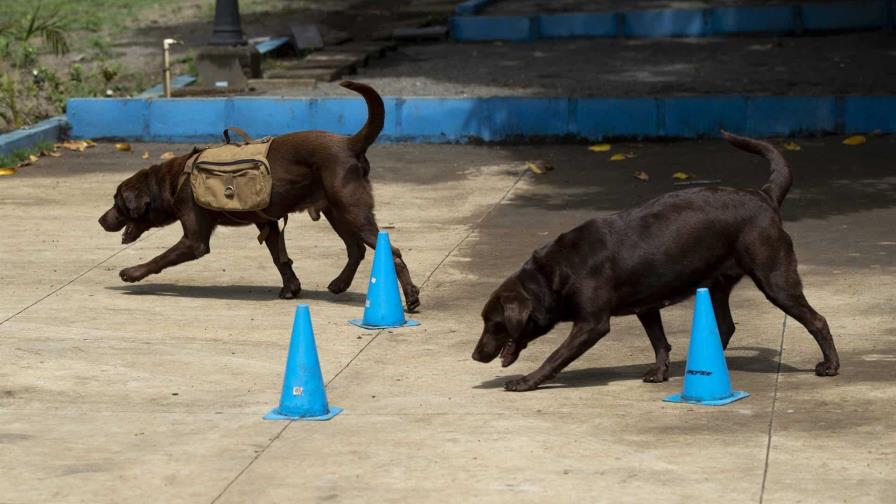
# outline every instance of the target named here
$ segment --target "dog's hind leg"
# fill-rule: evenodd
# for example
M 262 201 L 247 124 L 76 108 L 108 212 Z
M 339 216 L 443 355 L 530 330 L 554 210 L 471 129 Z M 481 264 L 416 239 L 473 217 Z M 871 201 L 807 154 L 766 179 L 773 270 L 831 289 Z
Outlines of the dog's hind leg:
M 373 214 L 372 209 L 363 208 L 356 206 L 352 206 L 340 210 L 345 221 L 348 226 L 355 229 L 358 235 L 368 247 L 375 249 L 377 236 L 379 230 Z M 394 244 L 391 248 L 397 276 L 405 297 L 407 312 L 414 312 L 420 306 L 419 295 L 419 288 L 413 284 L 408 268 L 404 261 L 400 250 Z
M 347 261 L 344 267 L 337 277 L 328 284 L 328 290 L 334 294 L 338 294 L 347 290 L 350 286 L 355 276 L 359 266 L 365 257 L 366 252 L 366 248 L 364 243 L 360 236 L 351 229 L 343 220 L 339 214 L 328 208 L 323 210 L 324 215 L 345 244 L 347 255 Z
M 279 294 L 280 299 L 290 299 L 297 298 L 301 292 L 301 284 L 292 267 L 293 263 L 286 252 L 284 241 L 282 247 L 280 241 L 284 239 L 283 232 L 276 221 L 270 221 L 265 223 L 257 223 L 256 226 L 264 235 L 264 240 L 274 263 L 278 270 L 282 278 L 283 286 Z
M 773 304 L 800 323 L 813 335 L 823 354 L 823 361 L 816 364 L 815 373 L 819 376 L 834 376 L 838 374 L 840 362 L 838 354 L 826 320 L 810 306 L 803 293 L 801 281 L 797 269 L 797 261 L 791 240 L 784 230 L 780 229 L 773 231 L 781 234 L 770 240 L 753 240 L 756 246 L 748 245 L 742 253 L 747 271 L 758 287 Z M 777 246 L 769 247 L 769 242 Z
M 669 362 L 669 353 L 671 349 L 664 332 L 662 321 L 659 309 L 656 309 L 637 314 L 638 319 L 642 324 L 649 338 L 655 353 L 656 362 L 655 366 L 651 367 L 643 376 L 643 381 L 650 383 L 659 383 L 668 380 Z
M 723 349 L 726 349 L 736 329 L 730 310 L 729 300 L 731 291 L 739 278 L 732 279 L 727 277 L 720 277 L 712 282 L 709 288 L 711 299 Z

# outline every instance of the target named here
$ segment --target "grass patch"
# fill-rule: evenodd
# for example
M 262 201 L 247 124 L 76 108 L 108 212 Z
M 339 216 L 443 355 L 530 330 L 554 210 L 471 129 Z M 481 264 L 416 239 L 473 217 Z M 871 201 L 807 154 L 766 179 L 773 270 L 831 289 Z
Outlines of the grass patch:
M 11 168 L 16 167 L 33 155 L 39 155 L 40 152 L 45 151 L 54 151 L 54 144 L 49 142 L 41 141 L 29 148 L 15 150 L 14 152 L 6 155 L 0 156 L 0 168 Z
M 133 25 L 130 21 L 139 19 L 139 14 L 144 10 L 151 7 L 174 8 L 181 2 L 177 0 L 42 0 L 36 3 L 40 3 L 42 12 L 58 12 L 71 21 L 70 31 L 83 31 L 116 33 Z M 35 2 L 18 0 L 0 0 L 0 12 L 4 12 L 4 17 L 11 19 L 23 17 L 27 17 L 33 9 Z

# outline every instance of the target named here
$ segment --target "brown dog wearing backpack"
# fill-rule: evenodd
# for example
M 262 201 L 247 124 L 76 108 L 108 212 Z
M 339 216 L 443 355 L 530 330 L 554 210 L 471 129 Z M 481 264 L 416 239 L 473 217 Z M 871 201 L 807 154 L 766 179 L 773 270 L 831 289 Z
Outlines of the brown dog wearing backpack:
M 374 89 L 361 83 L 345 81 L 341 85 L 362 95 L 368 105 L 367 123 L 351 137 L 320 131 L 297 132 L 253 142 L 236 128 L 231 128 L 249 141 L 243 146 L 231 145 L 226 131 L 227 144 L 216 148 L 200 149 L 139 171 L 119 185 L 114 196 L 114 204 L 98 221 L 109 232 L 123 231 L 122 244 L 134 243 L 146 230 L 180 221 L 185 234 L 176 244 L 150 261 L 121 270 L 120 277 L 126 282 L 136 282 L 172 266 L 201 257 L 210 251 L 210 237 L 216 225 L 239 226 L 254 224 L 260 231 L 259 240 L 266 244 L 283 280 L 280 298 L 299 297 L 301 285 L 285 249 L 283 235 L 277 221 L 293 212 L 307 211 L 315 221 L 322 212 L 345 244 L 349 260 L 328 287 L 332 293 L 341 293 L 349 288 L 368 247 L 375 248 L 378 229 L 373 210 L 374 200 L 368 174 L 371 169 L 365 153 L 383 128 L 385 111 L 382 99 Z M 413 283 L 400 251 L 392 247 L 396 271 L 409 312 L 419 307 L 419 289 Z

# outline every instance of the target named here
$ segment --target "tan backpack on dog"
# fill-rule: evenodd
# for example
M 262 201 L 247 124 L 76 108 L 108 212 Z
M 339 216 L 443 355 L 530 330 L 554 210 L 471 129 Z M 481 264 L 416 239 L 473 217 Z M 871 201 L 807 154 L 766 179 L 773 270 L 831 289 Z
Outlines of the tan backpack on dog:
M 192 191 L 197 204 L 208 209 L 220 211 L 259 211 L 269 206 L 272 189 L 272 176 L 267 154 L 272 138 L 267 137 L 254 141 L 239 128 L 229 128 L 223 132 L 227 144 L 205 149 L 187 161 L 184 172 L 189 174 Z M 230 143 L 229 131 L 236 133 L 245 139 L 247 143 L 239 144 Z

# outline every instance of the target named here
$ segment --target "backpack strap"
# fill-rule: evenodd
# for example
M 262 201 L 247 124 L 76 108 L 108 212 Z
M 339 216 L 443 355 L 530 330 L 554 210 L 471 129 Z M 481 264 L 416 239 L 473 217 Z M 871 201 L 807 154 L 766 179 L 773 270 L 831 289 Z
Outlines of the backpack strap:
M 243 138 L 246 143 L 252 143 L 253 139 L 243 130 L 237 127 L 229 127 L 224 129 L 223 134 L 225 141 L 225 143 L 229 144 L 231 143 L 230 134 L 228 133 L 232 132 Z

